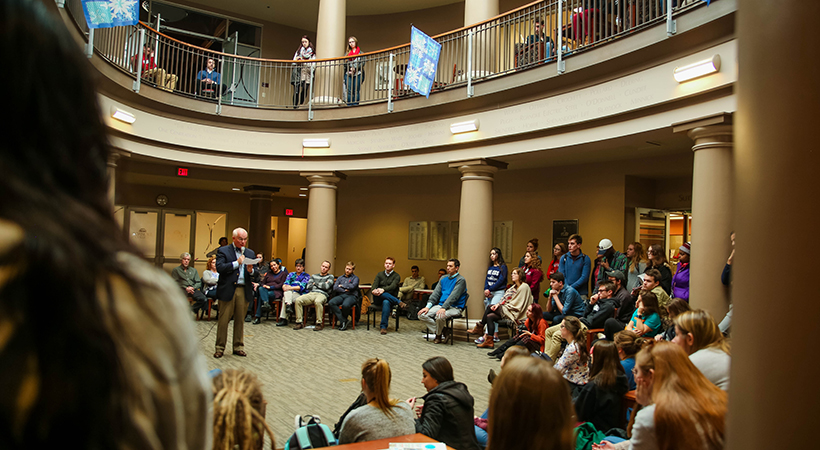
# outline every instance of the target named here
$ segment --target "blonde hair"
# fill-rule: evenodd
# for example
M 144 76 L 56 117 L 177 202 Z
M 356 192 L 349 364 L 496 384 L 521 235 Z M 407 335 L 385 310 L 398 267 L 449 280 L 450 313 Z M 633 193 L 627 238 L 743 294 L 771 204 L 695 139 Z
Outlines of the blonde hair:
M 364 362 L 362 366 L 362 378 L 370 391 L 373 393 L 375 406 L 383 412 L 387 417 L 393 417 L 394 413 L 392 409 L 399 401 L 389 398 L 389 393 L 392 376 L 389 365 L 385 360 L 377 358 L 371 358 Z
M 248 450 L 262 448 L 265 432 L 269 433 L 271 442 L 271 450 L 275 449 L 275 439 L 272 431 L 265 421 L 264 412 L 266 403 L 263 398 L 261 387 L 255 374 L 242 370 L 227 369 L 212 379 L 214 416 L 213 431 L 213 450 Z
M 684 334 L 692 334 L 693 338 L 693 344 L 692 351 L 693 353 L 704 348 L 713 347 L 721 350 L 730 355 L 730 346 L 712 317 L 707 311 L 700 309 L 683 312 L 674 319 L 674 323 L 680 330 Z

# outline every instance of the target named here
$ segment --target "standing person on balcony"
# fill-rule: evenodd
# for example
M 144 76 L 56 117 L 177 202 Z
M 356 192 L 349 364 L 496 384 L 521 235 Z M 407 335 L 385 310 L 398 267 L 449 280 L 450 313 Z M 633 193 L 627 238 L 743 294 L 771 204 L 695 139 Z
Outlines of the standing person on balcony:
M 145 43 L 143 50 L 141 78 L 147 79 L 150 78 L 161 89 L 172 92 L 176 85 L 178 77 L 174 74 L 168 74 L 165 70 L 158 67 L 155 61 L 155 55 L 150 43 Z M 132 66 L 136 68 L 139 55 L 135 55 L 132 59 Z
M 295 110 L 298 106 L 304 103 L 306 94 L 309 89 L 309 85 L 311 82 L 311 68 L 308 64 L 300 63 L 295 63 L 291 77 L 291 83 L 294 87 L 293 106 Z M 294 55 L 293 61 L 301 61 L 315 59 L 315 51 L 314 46 L 309 39 L 307 35 L 301 37 L 301 43 Z
M 360 95 L 361 86 L 364 76 L 364 59 L 361 57 L 346 59 L 345 66 L 345 74 L 344 78 L 345 96 L 347 106 L 358 106 Z M 349 36 L 348 41 L 347 52 L 345 56 L 351 57 L 361 53 L 356 36 Z

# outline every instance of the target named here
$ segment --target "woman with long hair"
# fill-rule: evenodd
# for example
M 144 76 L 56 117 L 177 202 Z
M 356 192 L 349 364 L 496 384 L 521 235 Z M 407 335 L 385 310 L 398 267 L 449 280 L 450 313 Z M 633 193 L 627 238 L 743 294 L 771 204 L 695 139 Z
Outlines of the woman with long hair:
M 561 323 L 561 336 L 568 344 L 556 363 L 554 367 L 563 375 L 570 387 L 572 394 L 573 400 L 578 396 L 583 385 L 587 384 L 589 377 L 589 364 L 588 366 L 589 353 L 586 344 L 586 330 L 582 325 L 579 319 L 573 316 L 566 316 Z
M 516 327 L 524 317 L 528 307 L 533 301 L 529 286 L 523 283 L 525 275 L 522 268 L 514 268 L 512 274 L 511 279 L 513 283 L 505 293 L 500 303 L 487 305 L 483 317 L 469 334 L 485 334 L 475 341 L 482 348 L 493 348 L 493 343 L 498 341 L 498 329 L 497 322 L 505 319 Z M 493 334 L 492 339 L 490 335 L 491 329 Z
M 548 266 L 545 276 L 547 279 L 552 273 L 558 272 L 559 268 L 560 257 L 568 252 L 567 244 L 563 243 L 557 243 L 553 248 L 553 256 L 551 261 Z
M 526 279 L 525 281 L 529 286 L 532 293 L 534 302 L 538 304 L 540 285 L 544 278 L 541 268 L 541 261 L 540 257 L 536 251 L 528 252 L 525 255 L 524 260 L 525 264 L 523 268 L 525 269 Z
M 622 399 L 629 389 L 624 369 L 620 362 L 619 352 L 615 343 L 604 340 L 598 340 L 593 346 L 589 382 L 584 386 L 575 402 L 575 409 L 578 422 L 591 422 L 597 430 L 604 432 L 620 426 L 623 412 L 622 405 Z
M 207 298 L 216 299 L 216 287 L 218 283 L 219 274 L 216 268 L 215 262 L 216 256 L 210 256 L 206 264 L 206 268 L 203 272 L 202 279 L 202 289 L 203 293 Z
M 627 282 L 624 288 L 629 292 L 641 285 L 641 281 L 639 276 L 645 272 L 647 264 L 647 255 L 645 250 L 640 242 L 633 242 L 627 246 L 626 253 L 628 262 L 627 265 Z
M 679 346 L 688 354 L 691 361 L 710 381 L 723 390 L 729 390 L 729 374 L 731 362 L 730 347 L 728 342 L 720 331 L 712 316 L 706 310 L 698 309 L 683 313 L 674 319 L 676 336 L 672 341 Z
M 428 392 L 422 399 L 425 403 L 417 408 L 421 410 L 415 424 L 416 431 L 436 440 L 440 441 L 451 447 L 461 450 L 479 450 L 474 431 L 474 401 L 465 384 L 454 381 L 452 366 L 446 358 L 439 356 L 426 360 L 422 365 L 422 383 Z M 407 401 L 415 409 L 416 398 L 412 398 Z
M 636 389 L 636 384 L 634 378 L 633 370 L 636 361 L 635 359 L 637 354 L 645 345 L 649 344 L 649 340 L 643 338 L 632 331 L 626 330 L 618 331 L 614 336 L 614 341 L 628 382 L 629 391 Z
M 660 309 L 656 295 L 650 291 L 642 290 L 640 293 L 636 302 L 636 309 L 630 321 L 624 329 L 635 332 L 637 335 L 650 338 L 662 332 L 663 330 L 661 318 L 659 313 Z
M 574 421 L 569 393 L 562 377 L 545 361 L 539 358 L 530 358 L 520 357 L 509 361 L 494 382 L 489 404 L 488 429 L 489 438 L 487 450 L 525 449 L 530 450 L 567 450 L 575 448 Z
M 4 448 L 59 448 L 69 444 L 76 448 L 205 448 L 210 441 L 210 389 L 205 362 L 196 340 L 188 304 L 177 284 L 166 274 L 145 262 L 123 236 L 108 195 L 107 161 L 112 152 L 87 61 L 52 4 L 23 0 L 4 0 L 0 6 L 0 52 L 15 56 L 15 70 L 7 72 L 8 87 L 5 97 L 15 111 L 5 119 L 4 138 L 0 144 L 0 193 L 0 301 L 2 333 L 0 375 L 6 395 L 0 396 L 0 427 Z M 43 268 L 47 268 L 48 283 L 43 283 Z M 54 74 L 59 72 L 60 83 L 54 82 Z
M 291 77 L 291 83 L 294 87 L 293 104 L 295 110 L 298 106 L 304 103 L 306 95 L 309 90 L 308 86 L 312 80 L 311 66 L 306 63 L 293 63 L 294 67 Z M 314 46 L 306 34 L 301 39 L 300 45 L 295 52 L 293 59 L 295 61 L 303 61 L 315 59 L 315 50 Z
M 635 375 L 638 386 L 636 396 L 637 403 L 644 406 L 635 416 L 631 440 L 613 444 L 605 441 L 592 448 L 609 450 L 629 448 L 637 450 L 650 449 L 670 450 L 675 449 L 693 449 L 716 450 L 723 449 L 725 441 L 727 402 L 727 394 L 713 384 L 698 370 L 679 346 L 666 342 L 660 342 L 643 350 L 638 354 Z
M 526 252 L 537 252 L 539 245 L 539 241 L 536 237 L 527 241 L 525 253 L 526 256 Z M 524 255 L 519 259 L 518 267 L 525 267 Z
M 260 324 L 262 313 L 268 313 L 272 308 L 272 302 L 281 301 L 284 295 L 283 287 L 287 276 L 287 271 L 281 268 L 281 258 L 274 258 L 269 263 L 269 269 L 262 278 L 257 289 L 259 301 L 253 324 Z
M 531 303 L 526 310 L 526 319 L 523 325 L 520 325 L 515 335 L 496 350 L 488 353 L 488 356 L 493 356 L 499 359 L 504 355 L 507 349 L 513 346 L 518 345 L 526 347 L 531 352 L 544 351 L 545 339 L 545 331 L 548 326 L 547 321 L 543 317 L 543 313 L 540 305 L 536 303 Z M 479 345 L 478 348 L 493 348 L 493 345 L 487 345 L 485 340 L 485 344 Z
M 689 303 L 685 300 L 678 298 L 673 298 L 666 308 L 667 314 L 670 321 L 674 321 L 677 316 L 691 310 Z M 663 340 L 668 341 L 672 341 L 676 334 L 675 326 L 669 326 L 661 333 L 654 336 L 656 341 Z
M 360 100 L 361 86 L 364 75 L 364 62 L 362 57 L 354 57 L 361 53 L 356 36 L 349 36 L 345 54 L 348 58 L 345 62 L 345 67 L 344 86 L 346 102 L 347 106 L 357 106 Z
M 356 409 L 349 413 L 342 423 L 339 440 L 339 444 L 368 441 L 406 435 L 415 433 L 415 416 L 409 404 L 389 398 L 390 385 L 392 377 L 389 365 L 385 360 L 377 358 L 370 358 L 362 366 L 362 374 L 361 387 L 368 403 Z
M 648 249 L 647 254 L 649 259 L 644 273 L 652 269 L 657 269 L 661 274 L 660 285 L 667 294 L 667 295 L 671 295 L 672 273 L 663 246 L 659 244 L 653 244 Z
M 230 450 L 239 449 L 244 450 L 259 449 L 263 447 L 265 433 L 270 434 L 271 450 L 275 449 L 275 439 L 272 431 L 266 422 L 265 417 L 266 402 L 263 397 L 260 383 L 255 375 L 244 370 L 225 369 L 212 378 L 214 419 L 213 428 L 214 441 L 213 450 Z
M 500 302 L 504 296 L 507 280 L 507 268 L 500 248 L 495 247 L 490 250 L 489 263 L 485 280 L 484 291 L 484 304 L 485 308 L 491 304 L 496 304 Z

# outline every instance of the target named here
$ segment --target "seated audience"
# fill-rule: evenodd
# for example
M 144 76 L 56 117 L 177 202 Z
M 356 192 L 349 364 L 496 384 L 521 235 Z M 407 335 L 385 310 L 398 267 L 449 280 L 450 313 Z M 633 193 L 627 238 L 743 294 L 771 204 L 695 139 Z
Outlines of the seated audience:
M 485 308 L 490 304 L 496 304 L 500 302 L 504 296 L 507 280 L 507 268 L 500 249 L 494 246 L 490 253 L 490 259 L 484 286 L 484 304 Z
M 644 290 L 639 295 L 635 310 L 630 321 L 626 326 L 625 329 L 632 331 L 641 336 L 651 338 L 663 331 L 657 299 L 654 293 Z
M 286 271 L 281 268 L 281 259 L 275 258 L 269 262 L 269 269 L 263 276 L 257 289 L 259 300 L 253 324 L 260 324 L 262 312 L 267 313 L 271 308 L 271 302 L 280 301 L 283 297 L 284 293 L 283 288 L 287 275 Z
M 676 335 L 673 342 L 680 346 L 688 355 L 692 362 L 708 380 L 724 391 L 728 391 L 731 360 L 729 344 L 720 331 L 712 316 L 705 310 L 699 309 L 683 313 L 675 319 L 674 323 L 676 331 Z
M 650 291 L 654 294 L 657 300 L 659 308 L 659 313 L 661 317 L 664 327 L 671 326 L 671 321 L 669 320 L 667 308 L 671 300 L 664 289 L 660 285 L 661 274 L 658 270 L 652 269 L 648 269 L 644 276 L 642 288 L 643 290 Z
M 221 83 L 221 74 L 215 70 L 215 60 L 212 58 L 207 58 L 206 68 L 198 72 L 196 78 L 197 82 L 197 95 L 216 98 L 218 96 L 224 95 L 226 90 L 226 85 Z
M 279 320 L 276 325 L 279 326 L 284 326 L 288 325 L 288 318 L 289 308 L 292 315 L 295 311 L 293 305 L 295 301 L 302 293 L 306 292 L 306 288 L 307 284 L 310 280 L 310 276 L 304 272 L 304 259 L 300 258 L 295 261 L 295 271 L 288 274 L 282 287 L 283 291 L 283 299 L 280 311 Z
M 510 326 L 516 327 L 525 317 L 528 306 L 532 303 L 532 295 L 528 285 L 523 283 L 524 276 L 524 272 L 522 268 L 514 268 L 511 276 L 512 284 L 505 292 L 501 302 L 487 305 L 483 317 L 469 334 L 484 334 L 474 342 L 481 345 L 486 342 L 490 342 L 489 348 L 492 348 L 492 343 L 498 341 L 498 327 L 497 322 L 503 320 L 507 320 Z M 493 330 L 491 338 L 489 330 Z
M 690 256 L 690 251 L 691 243 L 686 241 L 679 249 L 680 257 L 676 272 L 672 280 L 672 297 L 682 299 L 688 302 L 689 298 Z
M 415 415 L 409 404 L 389 398 L 390 385 L 392 376 L 388 363 L 384 360 L 376 358 L 367 360 L 362 366 L 362 378 L 361 383 L 362 391 L 366 398 L 367 404 L 355 409 L 348 414 L 342 423 L 339 440 L 339 444 L 343 444 L 368 441 L 407 435 L 415 433 Z
M 593 272 L 593 280 L 595 280 L 593 291 L 597 291 L 597 287 L 601 284 L 607 281 L 607 271 L 616 270 L 624 272 L 627 268 L 627 256 L 615 250 L 612 242 L 608 239 L 602 239 L 599 243 L 595 265 Z
M 605 321 L 613 316 L 617 309 L 613 297 L 615 290 L 615 285 L 611 282 L 607 281 L 598 285 L 597 289 L 597 293 L 591 296 L 585 306 L 585 311 L 582 317 L 580 317 L 581 322 L 589 329 L 596 328 L 603 328 Z
M 591 354 L 591 366 L 588 383 L 584 386 L 575 402 L 575 409 L 578 422 L 591 422 L 598 431 L 604 432 L 617 427 L 621 427 L 623 413 L 622 402 L 623 397 L 629 389 L 627 378 L 623 367 L 620 362 L 619 353 L 615 343 L 599 339 L 594 345 Z
M 0 275 L 0 331 L 2 395 L 0 401 L 3 449 L 53 449 L 71 447 L 79 449 L 206 448 L 210 443 L 210 397 L 206 366 L 185 299 L 178 284 L 139 255 L 125 239 L 108 197 L 107 157 L 112 153 L 89 64 L 54 5 L 29 0 L 4 0 L 0 9 L 0 45 L 15 69 L 6 71 L 7 89 L 4 96 L 15 111 L 4 120 L 4 138 L 0 146 Z
M 541 268 L 541 260 L 537 252 L 533 251 L 525 253 L 524 261 L 525 263 L 523 267 L 525 270 L 526 278 L 525 282 L 528 284 L 533 295 L 533 301 L 538 304 L 540 285 L 544 278 Z
M 350 323 L 347 318 L 351 316 L 353 306 L 358 306 L 357 311 L 357 315 L 361 315 L 361 310 L 359 283 L 359 278 L 353 273 L 355 269 L 355 263 L 349 260 L 345 267 L 344 275 L 337 278 L 333 286 L 332 297 L 329 302 L 329 307 L 339 323 L 338 330 L 345 331 Z M 356 317 L 352 317 L 351 320 L 356 320 Z
M 382 315 L 380 325 L 380 333 L 383 335 L 387 334 L 387 327 L 391 312 L 395 306 L 399 306 L 403 307 L 405 304 L 398 299 L 399 286 L 401 279 L 399 274 L 394 270 L 395 264 L 395 259 L 391 257 L 387 257 L 384 264 L 385 270 L 378 273 L 371 286 L 371 292 L 374 306 L 381 309 Z
M 206 264 L 206 270 L 203 271 L 202 280 L 202 287 L 201 289 L 206 298 L 216 299 L 216 289 L 218 282 L 219 273 L 216 269 L 215 256 L 210 256 Z
M 580 392 L 580 389 L 588 382 L 589 376 L 589 368 L 588 363 L 589 355 L 586 344 L 586 331 L 577 317 L 565 317 L 561 325 L 561 333 L 562 337 L 568 344 L 554 366 L 564 377 L 569 385 L 574 400 Z
M 197 313 L 207 305 L 207 299 L 201 290 L 202 284 L 197 269 L 190 265 L 191 259 L 191 254 L 186 252 L 180 255 L 181 264 L 172 270 L 171 275 L 186 296 L 192 300 L 192 308 L 194 313 Z
M 555 325 L 559 324 L 564 317 L 569 316 L 579 317 L 583 316 L 585 306 L 581 297 L 577 291 L 571 286 L 565 283 L 565 276 L 560 272 L 556 272 L 550 278 L 550 298 L 546 300 L 546 309 L 544 312 L 544 319 Z
M 488 428 L 489 434 L 488 450 L 526 449 L 531 450 L 565 450 L 575 448 L 574 422 L 571 400 L 564 382 L 558 372 L 552 369 L 549 363 L 539 358 L 520 358 L 514 359 L 507 364 L 494 382 L 489 404 Z
M 666 308 L 669 319 L 673 322 L 676 317 L 685 312 L 691 310 L 688 302 L 682 299 L 674 298 Z M 655 336 L 655 341 L 663 340 L 668 341 L 672 341 L 675 336 L 675 325 L 667 327 L 666 328 L 663 333 Z
M 635 308 L 636 297 L 632 296 L 631 291 L 625 288 L 627 281 L 626 277 L 622 271 L 616 270 L 611 270 L 607 272 L 608 281 L 614 285 L 615 289 L 612 296 L 616 309 L 615 317 L 622 322 L 621 329 L 630 318 Z
M 413 299 L 414 291 L 417 289 L 425 289 L 427 285 L 424 277 L 419 275 L 419 267 L 414 264 L 411 268 L 411 277 L 406 277 L 399 289 L 399 298 L 405 302 Z
M 641 286 L 642 282 L 639 277 L 639 275 L 645 273 L 647 262 L 647 256 L 642 244 L 639 242 L 633 242 L 627 247 L 626 254 L 628 260 L 626 273 L 627 277 L 627 280 L 624 285 L 625 289 L 630 292 L 635 289 Z
M 554 273 L 559 272 L 560 259 L 563 255 L 567 253 L 567 245 L 563 243 L 557 243 L 553 248 L 553 257 L 551 262 L 549 263 L 545 277 L 548 278 Z
M 443 333 L 447 318 L 461 315 L 466 305 L 468 295 L 466 281 L 459 273 L 460 263 L 457 259 L 450 259 L 446 266 L 448 275 L 442 278 L 436 289 L 431 295 L 425 307 L 419 311 L 418 316 L 419 320 L 425 322 L 429 333 L 435 333 L 434 344 L 440 344 L 443 340 Z
M 158 67 L 155 61 L 155 55 L 151 42 L 146 42 L 143 49 L 142 62 L 141 77 L 145 79 L 149 79 L 161 89 L 172 92 L 176 85 L 178 78 L 176 74 L 169 74 L 163 69 Z M 132 56 L 132 66 L 136 69 L 139 63 L 138 61 L 139 55 Z
M 591 261 L 589 257 L 583 253 L 581 248 L 582 238 L 579 234 L 572 234 L 568 240 L 568 252 L 561 257 L 559 263 L 559 272 L 564 275 L 566 284 L 574 288 L 582 298 L 586 299 L 588 296 L 588 289 L 591 266 Z
M 438 277 L 436 281 L 432 284 L 431 289 L 431 290 L 435 290 L 436 286 L 443 276 L 444 277 L 447 273 L 446 269 L 442 268 L 441 267 L 438 271 Z
M 547 327 L 546 321 L 543 320 L 541 308 L 539 304 L 533 303 L 526 309 L 527 318 L 524 324 L 519 327 L 515 335 L 496 350 L 488 353 L 488 356 L 493 356 L 499 359 L 505 354 L 506 350 L 512 346 L 522 346 L 527 348 L 531 352 L 544 352 L 544 333 Z M 490 345 L 486 345 L 486 342 L 477 346 L 480 348 L 493 348 L 492 341 Z
M 621 364 L 624 369 L 627 378 L 629 390 L 633 390 L 637 388 L 634 378 L 633 369 L 635 365 L 635 358 L 637 354 L 649 341 L 639 336 L 632 331 L 626 330 L 618 331 L 614 336 L 614 342 L 621 360 Z
M 312 275 L 305 288 L 306 293 L 295 299 L 294 304 L 296 319 L 296 324 L 293 330 L 298 330 L 302 329 L 307 325 L 303 323 L 303 311 L 305 306 L 311 305 L 315 305 L 316 321 L 316 325 L 313 331 L 321 331 L 323 327 L 324 305 L 327 301 L 333 286 L 335 276 L 329 273 L 331 266 L 330 261 L 323 261 L 320 269 L 320 273 Z
M 487 446 L 488 436 L 487 430 L 488 426 L 488 417 L 489 409 L 488 407 L 481 416 L 474 418 L 476 438 L 480 447 L 484 448 Z M 531 352 L 523 346 L 518 345 L 514 345 L 505 351 L 500 363 L 500 369 L 503 370 L 506 365 L 514 358 L 520 356 L 530 356 Z M 490 369 L 490 372 L 488 376 L 488 381 L 492 384 L 497 376 L 494 370 Z
M 657 269 L 660 273 L 660 277 L 656 278 L 656 280 L 667 295 L 671 294 L 672 273 L 663 246 L 659 244 L 654 244 L 649 247 L 647 254 L 649 259 L 644 273 L 648 273 L 652 269 Z
M 225 369 L 212 378 L 214 423 L 213 428 L 213 449 L 262 449 L 264 442 L 265 433 L 269 433 L 271 445 L 270 450 L 275 449 L 275 439 L 272 431 L 266 422 L 265 417 L 266 402 L 263 397 L 260 383 L 255 375 L 244 370 Z
M 619 449 L 692 449 L 719 450 L 724 448 L 726 427 L 727 395 L 703 376 L 692 363 L 680 347 L 666 342 L 661 342 L 644 349 L 638 355 L 634 374 L 638 385 L 636 395 L 637 403 L 643 407 L 635 416 L 631 440 L 614 444 L 604 441 L 592 448 L 612 450 Z
M 416 431 L 456 449 L 463 450 L 478 450 L 479 447 L 475 437 L 473 416 L 474 412 L 474 401 L 465 384 L 454 381 L 453 369 L 449 361 L 443 357 L 439 356 L 426 360 L 422 366 L 422 382 L 428 393 L 422 398 L 424 405 L 418 407 L 421 411 L 415 422 Z M 415 409 L 416 398 L 409 398 L 408 403 Z

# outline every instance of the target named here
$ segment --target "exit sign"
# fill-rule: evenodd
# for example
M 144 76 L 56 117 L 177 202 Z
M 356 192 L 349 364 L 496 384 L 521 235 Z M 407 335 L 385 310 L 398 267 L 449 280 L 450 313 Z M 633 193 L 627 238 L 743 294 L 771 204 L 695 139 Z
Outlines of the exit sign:
M 291 209 L 285 209 L 285 216 L 293 216 L 293 210 Z
M 177 170 L 177 174 L 178 176 L 187 177 L 188 175 L 188 169 L 186 168 L 179 167 Z

